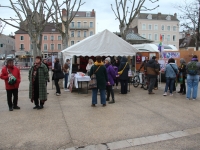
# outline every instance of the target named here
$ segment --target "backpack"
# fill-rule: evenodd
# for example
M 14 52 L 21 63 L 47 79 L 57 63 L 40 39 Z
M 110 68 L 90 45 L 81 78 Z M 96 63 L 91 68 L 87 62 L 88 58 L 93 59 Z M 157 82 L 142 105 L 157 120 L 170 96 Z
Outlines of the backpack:
M 187 67 L 187 73 L 190 75 L 197 75 L 198 71 L 198 68 L 196 64 L 198 62 L 194 62 L 194 61 L 190 63 L 189 63 Z

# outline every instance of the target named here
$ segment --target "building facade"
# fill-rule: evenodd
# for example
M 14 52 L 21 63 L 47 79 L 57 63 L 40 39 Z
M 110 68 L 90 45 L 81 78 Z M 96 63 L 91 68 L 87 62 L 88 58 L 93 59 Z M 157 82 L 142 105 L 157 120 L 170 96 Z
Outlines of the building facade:
M 94 9 L 91 11 L 78 11 L 73 20 L 70 24 L 69 29 L 69 40 L 68 45 L 71 46 L 87 37 L 94 35 L 96 32 L 96 14 L 94 10 Z M 65 9 L 62 10 L 62 14 L 65 20 L 67 13 Z M 63 30 L 64 32 L 64 28 L 63 26 Z M 75 13 L 74 11 L 73 13 Z
M 4 55 L 13 54 L 15 53 L 15 38 L 13 36 L 9 36 L 2 34 L 0 34 L 0 54 L 6 54 Z
M 154 43 L 159 43 L 160 39 L 160 35 L 162 35 L 163 43 L 167 45 L 173 45 L 179 48 L 179 19 L 178 21 L 176 12 L 174 15 L 168 15 L 159 13 L 157 14 L 139 13 L 137 17 L 133 20 L 130 26 L 130 28 L 133 28 L 135 32 L 139 34 L 143 37 L 148 39 L 154 41 Z

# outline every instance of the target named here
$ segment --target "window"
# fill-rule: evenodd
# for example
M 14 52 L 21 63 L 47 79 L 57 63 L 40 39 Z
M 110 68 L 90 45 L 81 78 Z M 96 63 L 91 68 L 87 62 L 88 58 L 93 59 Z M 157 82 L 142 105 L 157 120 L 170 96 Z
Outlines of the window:
M 79 30 L 77 36 L 80 37 L 80 32 Z
M 176 41 L 176 37 L 177 36 L 173 35 L 173 41 Z
M 47 40 L 47 36 L 44 36 L 44 40 Z
M 148 29 L 151 30 L 152 30 L 152 25 L 148 25 Z
M 146 30 L 146 24 L 142 24 L 142 30 Z
M 71 31 L 71 37 L 74 37 L 74 31 Z
M 150 33 L 149 35 L 149 39 L 151 40 L 152 39 L 152 35 Z
M 163 30 L 165 29 L 164 25 L 162 25 L 161 30 L 165 31 Z
M 165 35 L 162 35 L 162 41 L 164 41 L 165 37 Z
M 63 39 L 62 38 L 61 36 L 58 36 L 58 39 L 59 41 Z
M 71 46 L 74 45 L 74 41 L 71 41 Z
M 0 47 L 3 47 L 3 44 L 0 44 Z
M 170 41 L 170 35 L 167 36 L 167 41 Z
M 158 30 L 158 25 L 154 25 L 154 30 Z
M 20 39 L 23 40 L 24 40 L 24 36 L 20 36 Z
M 86 17 L 90 17 L 90 12 L 86 12 Z
M 47 44 L 44 44 L 44 51 L 47 51 Z
M 142 34 L 142 37 L 146 38 L 146 34 Z
M 81 22 L 76 23 L 78 24 L 78 28 L 82 27 L 81 26 Z
M 20 50 L 24 50 L 24 44 L 20 44 Z
M 167 30 L 170 31 L 170 26 L 167 26 Z
M 150 13 L 147 17 L 147 19 L 152 19 L 152 15 Z
M 54 44 L 51 44 L 51 50 L 54 50 Z
M 158 41 L 158 35 L 156 33 L 154 36 L 154 40 L 157 41 Z
M 52 42 L 54 40 L 54 36 L 52 34 L 51 38 Z
M 90 28 L 93 28 L 93 22 L 90 22 Z
M 71 27 L 74 28 L 75 26 L 74 22 L 71 22 Z
M 92 36 L 93 35 L 93 31 L 90 31 L 90 36 Z
M 61 44 L 58 44 L 58 50 L 61 50 Z
M 168 15 L 166 18 L 166 20 L 171 20 L 171 16 Z
M 87 22 L 84 22 L 84 27 L 87 27 Z
M 33 50 L 33 44 L 31 44 L 30 47 L 31 50 Z
M 87 31 L 84 31 L 84 37 L 87 37 Z
M 173 26 L 173 31 L 176 31 L 176 26 Z

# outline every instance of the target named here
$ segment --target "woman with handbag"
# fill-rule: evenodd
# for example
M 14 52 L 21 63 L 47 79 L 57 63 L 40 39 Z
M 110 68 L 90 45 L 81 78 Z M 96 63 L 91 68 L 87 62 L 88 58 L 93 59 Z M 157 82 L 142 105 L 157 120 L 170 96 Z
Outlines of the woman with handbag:
M 37 56 L 35 59 L 35 63 L 34 66 L 31 67 L 29 71 L 29 77 L 28 77 L 30 82 L 29 89 L 29 99 L 30 97 L 32 104 L 33 102 L 35 103 L 35 107 L 32 108 L 35 109 L 43 109 L 44 104 L 47 99 L 47 91 L 46 82 L 48 81 L 49 77 L 49 75 L 47 67 L 42 62 L 42 58 L 41 56 Z M 39 103 L 40 100 L 40 105 Z
M 59 79 L 63 79 L 64 77 L 64 75 L 62 71 L 61 66 L 59 62 L 59 59 L 57 58 L 55 58 L 54 63 L 54 68 L 52 68 L 53 73 L 52 80 L 54 80 L 56 88 L 56 96 L 60 96 L 61 92 L 60 91 L 60 87 L 58 83 L 59 81 Z
M 128 81 L 129 77 L 128 78 L 129 65 L 127 61 L 127 59 L 124 55 L 121 60 L 121 61 L 118 72 L 120 76 L 119 77 L 121 85 L 121 93 L 119 94 L 127 94 Z
M 105 96 L 106 84 L 111 84 L 108 81 L 108 79 L 106 69 L 103 62 L 102 61 L 101 57 L 99 56 L 96 57 L 96 62 L 94 64 L 91 68 L 90 73 L 91 81 L 96 80 L 94 83 L 96 82 L 96 84 L 92 84 L 94 85 L 89 87 L 92 89 L 92 105 L 90 105 L 94 108 L 97 103 L 97 96 L 98 90 L 100 91 L 100 95 L 101 101 L 102 106 L 105 107 L 106 105 L 106 98 Z
M 168 65 L 167 63 L 165 70 L 166 83 L 165 90 L 163 96 L 167 96 L 167 91 L 169 87 L 170 90 L 170 96 L 173 96 L 173 91 L 174 85 L 178 71 L 178 68 L 176 64 L 175 65 L 175 60 L 172 58 L 171 57 L 168 61 Z

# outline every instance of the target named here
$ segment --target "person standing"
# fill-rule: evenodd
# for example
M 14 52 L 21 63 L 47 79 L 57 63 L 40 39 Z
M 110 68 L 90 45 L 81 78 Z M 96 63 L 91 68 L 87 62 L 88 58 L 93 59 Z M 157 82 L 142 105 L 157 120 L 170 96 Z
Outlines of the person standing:
M 163 96 L 167 96 L 167 94 L 168 88 L 170 91 L 170 96 L 173 96 L 173 93 L 174 85 L 178 71 L 178 68 L 176 64 L 175 65 L 175 60 L 172 58 L 170 58 L 167 65 L 166 66 L 165 71 L 166 83 L 165 90 Z
M 185 80 L 187 75 L 186 70 L 186 63 L 184 59 L 182 58 L 180 59 L 180 63 L 181 65 L 179 67 L 179 77 L 180 87 L 180 91 L 177 93 L 180 93 L 184 95 L 186 94 L 186 87 Z
M 59 83 L 58 84 L 59 80 L 60 79 L 64 78 L 63 71 L 62 73 L 60 62 L 59 64 L 59 59 L 57 58 L 55 58 L 54 63 L 54 68 L 52 69 L 53 73 L 52 80 L 54 80 L 56 88 L 56 96 L 60 96 L 61 93 Z
M 21 81 L 20 70 L 16 67 L 13 65 L 13 59 L 8 59 L 7 62 L 6 66 L 3 67 L 0 75 L 0 78 L 4 80 L 5 82 L 5 87 L 7 94 L 7 101 L 9 109 L 9 111 L 13 111 L 13 109 L 20 109 L 20 107 L 18 105 L 18 91 L 19 85 Z M 16 80 L 13 84 L 9 84 L 8 81 L 10 76 L 14 76 L 16 79 Z M 13 97 L 13 102 L 12 99 L 12 95 Z
M 106 86 L 106 90 L 107 96 L 106 101 L 109 101 L 110 97 L 110 93 L 112 97 L 112 101 L 109 102 L 109 104 L 115 103 L 114 96 L 113 88 L 112 87 L 114 84 L 114 80 L 116 77 L 115 71 L 113 67 L 110 62 L 111 62 L 110 56 L 109 58 L 108 56 L 105 60 L 105 66 L 107 71 L 108 81 L 107 85 Z
M 69 69 L 68 60 L 70 59 L 67 59 L 65 65 L 64 63 L 63 69 L 65 76 L 65 86 L 64 84 L 65 91 L 69 91 L 68 86 L 67 88 L 69 74 Z
M 154 86 L 154 90 L 158 90 L 158 78 L 159 74 L 156 78 L 156 81 Z M 157 68 L 158 67 L 160 73 L 160 65 L 156 59 Z
M 87 67 L 86 65 L 87 75 L 90 75 L 90 71 L 91 67 L 95 64 L 94 63 L 92 59 L 89 59 L 88 62 Z
M 92 73 L 96 74 L 97 86 L 97 88 L 93 88 L 92 91 L 92 105 L 90 106 L 94 107 L 97 103 L 97 96 L 98 90 L 100 91 L 100 95 L 101 101 L 102 106 L 105 107 L 106 105 L 106 99 L 105 94 L 106 84 L 111 84 L 108 81 L 108 79 L 106 69 L 103 62 L 102 61 L 101 57 L 99 56 L 96 57 L 96 62 L 94 64 L 91 68 L 90 73 L 90 77 L 94 74 Z
M 35 59 L 35 63 L 34 66 L 31 67 L 29 71 L 29 76 L 28 76 L 30 84 L 29 85 L 29 99 L 30 97 L 32 104 L 33 102 L 35 103 L 35 107 L 32 108 L 35 109 L 43 109 L 44 104 L 47 99 L 47 91 L 46 82 L 48 81 L 49 77 L 49 73 L 47 68 L 45 64 L 42 63 L 42 58 L 41 56 L 37 56 Z
M 129 77 L 128 78 L 129 65 L 127 61 L 127 59 L 124 55 L 121 60 L 120 67 L 119 65 L 119 70 L 117 71 L 123 71 L 121 75 L 120 74 L 119 78 L 121 85 L 121 93 L 119 94 L 127 94 L 128 83 Z
M 144 68 L 144 74 L 145 74 L 147 70 L 147 66 L 146 66 L 149 60 L 149 57 L 145 57 L 145 59 L 142 63 L 139 69 L 139 73 L 141 69 Z M 141 87 L 142 89 L 143 87 L 143 83 Z
M 198 59 L 196 55 L 194 55 L 191 61 L 187 64 L 186 68 L 187 76 L 187 90 L 186 97 L 188 101 L 191 97 L 192 95 L 192 99 L 195 100 L 196 100 L 198 92 L 199 77 L 200 73 L 200 62 L 199 64 Z
M 156 56 L 153 56 L 151 60 L 150 59 L 146 65 L 147 72 L 147 76 L 149 80 L 149 84 L 148 91 L 149 94 L 156 94 L 151 90 L 153 90 L 156 80 L 157 77 L 159 73 L 159 69 L 157 64 L 156 61 Z
M 47 63 L 47 59 L 43 59 L 43 63 L 44 63 L 48 70 L 49 73 L 49 67 Z M 50 81 L 48 78 L 48 81 L 46 81 L 46 85 L 47 87 L 47 82 L 51 82 Z M 49 94 L 48 91 L 47 94 Z
M 118 89 L 119 79 L 118 73 L 117 75 L 119 69 L 120 63 L 120 61 L 118 57 L 115 61 L 115 62 L 113 66 L 114 69 L 116 73 L 115 83 L 116 85 L 116 89 Z

